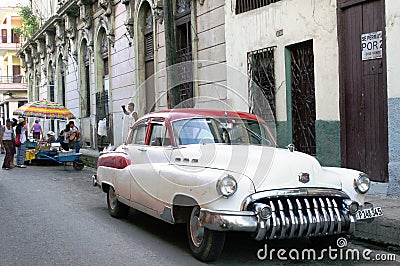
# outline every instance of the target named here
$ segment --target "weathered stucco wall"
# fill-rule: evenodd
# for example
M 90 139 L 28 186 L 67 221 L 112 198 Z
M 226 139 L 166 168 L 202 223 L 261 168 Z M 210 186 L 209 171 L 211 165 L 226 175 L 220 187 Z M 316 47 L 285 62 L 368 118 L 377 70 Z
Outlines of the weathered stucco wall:
M 309 0 L 300 1 L 290 0 L 284 0 L 241 14 L 235 15 L 235 1 L 227 1 L 226 10 L 226 46 L 227 62 L 229 66 L 237 69 L 242 73 L 247 74 L 247 53 L 253 51 L 269 47 L 275 47 L 274 57 L 276 94 L 276 110 L 278 142 L 282 147 L 291 142 L 291 128 L 292 124 L 288 115 L 287 96 L 287 74 L 286 65 L 290 62 L 285 54 L 285 50 L 288 46 L 308 40 L 313 40 L 316 108 L 316 130 L 317 158 L 325 165 L 340 165 L 339 95 L 338 54 L 336 0 L 317 1 Z M 248 98 L 248 87 L 246 79 L 238 78 L 234 70 L 232 73 L 228 72 L 228 86 L 239 90 L 239 94 L 242 98 L 236 96 L 232 93 L 228 96 L 235 107 L 241 110 L 249 110 L 244 101 Z M 283 33 L 280 37 L 278 31 Z
M 114 143 L 117 145 L 121 144 L 126 137 L 129 125 L 128 117 L 122 112 L 121 105 L 126 105 L 131 101 L 135 101 L 134 95 L 136 86 L 135 81 L 135 60 L 134 43 L 128 33 L 124 24 L 126 20 L 126 10 L 123 4 L 119 3 L 116 7 L 115 12 L 115 42 L 114 47 L 111 47 L 110 74 L 111 80 L 110 80 L 112 92 L 112 107 L 113 121 Z

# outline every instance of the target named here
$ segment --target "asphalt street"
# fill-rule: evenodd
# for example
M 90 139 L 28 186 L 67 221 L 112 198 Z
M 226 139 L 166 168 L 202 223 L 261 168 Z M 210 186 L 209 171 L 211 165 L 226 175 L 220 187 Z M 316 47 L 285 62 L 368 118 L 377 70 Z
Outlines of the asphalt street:
M 80 172 L 74 171 L 71 167 L 53 166 L 29 166 L 25 169 L 0 170 L 0 265 L 168 265 L 195 265 L 202 264 L 191 256 L 186 237 L 186 229 L 184 225 L 171 225 L 133 210 L 127 219 L 118 220 L 109 216 L 106 203 L 106 194 L 91 185 L 92 170 L 86 168 Z M 257 253 L 266 243 L 254 242 L 248 234 L 230 234 L 227 238 L 223 254 L 215 264 L 221 265 L 266 264 L 272 261 L 257 259 Z M 387 262 L 349 260 L 345 261 L 328 259 L 309 261 L 281 261 L 276 258 L 271 262 L 275 265 L 296 264 L 327 265 L 358 264 L 375 265 L 379 264 L 394 265 L 400 263 L 400 256 L 397 251 L 388 251 L 394 253 L 396 261 Z M 276 241 L 268 244 L 268 250 L 275 248 L 300 249 L 308 244 L 303 241 Z M 371 249 L 372 254 L 388 254 L 387 248 L 368 245 L 364 243 L 351 241 L 347 247 L 359 250 Z M 0 155 L 1 163 L 4 155 Z

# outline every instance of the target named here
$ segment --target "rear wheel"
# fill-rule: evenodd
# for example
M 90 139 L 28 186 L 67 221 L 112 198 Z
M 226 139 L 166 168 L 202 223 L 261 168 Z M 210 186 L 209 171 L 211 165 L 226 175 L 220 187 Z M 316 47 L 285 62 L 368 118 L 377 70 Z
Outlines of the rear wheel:
M 126 205 L 118 201 L 118 200 L 113 187 L 110 187 L 107 194 L 107 202 L 109 211 L 111 216 L 117 218 L 123 218 L 128 216 L 130 208 Z
M 187 225 L 187 232 L 189 243 L 190 248 L 193 256 L 202 261 L 207 262 L 216 260 L 222 252 L 224 246 L 225 238 L 225 232 L 212 231 L 202 226 L 199 219 L 200 208 L 197 206 L 192 209 Z

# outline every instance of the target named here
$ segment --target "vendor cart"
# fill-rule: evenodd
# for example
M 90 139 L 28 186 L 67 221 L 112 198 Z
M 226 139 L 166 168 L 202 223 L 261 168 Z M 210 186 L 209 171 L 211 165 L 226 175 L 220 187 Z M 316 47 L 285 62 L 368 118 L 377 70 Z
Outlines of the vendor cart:
M 42 153 L 40 155 L 41 157 L 49 160 L 55 163 L 61 164 L 65 167 L 69 165 L 73 166 L 74 170 L 80 171 L 84 168 L 84 164 L 82 160 L 80 160 L 81 153 L 75 153 L 75 151 L 59 151 L 56 156 L 51 156 L 54 154 L 50 154 Z

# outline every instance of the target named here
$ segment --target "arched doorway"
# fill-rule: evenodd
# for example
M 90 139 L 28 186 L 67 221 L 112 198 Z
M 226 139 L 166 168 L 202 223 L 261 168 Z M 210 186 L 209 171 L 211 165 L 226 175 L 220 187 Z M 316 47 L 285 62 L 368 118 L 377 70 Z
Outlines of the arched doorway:
M 81 116 L 82 118 L 89 117 L 90 117 L 91 112 L 90 81 L 90 72 L 89 63 L 90 55 L 87 46 L 87 42 L 85 38 L 82 42 L 81 46 L 80 55 L 81 55 L 79 59 L 80 60 L 79 64 L 80 72 L 80 98 Z
M 107 37 L 106 31 L 102 26 L 98 33 L 96 48 L 96 63 L 95 61 L 96 69 L 96 83 L 97 87 L 96 96 L 96 129 L 99 124 L 99 120 L 106 120 L 107 136 L 100 136 L 96 133 L 97 139 L 97 148 L 101 150 L 110 144 L 112 139 L 110 128 L 111 128 L 109 98 L 110 93 L 109 84 L 109 43 Z

